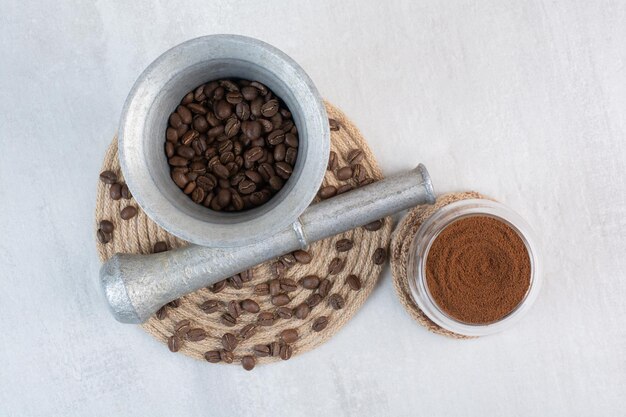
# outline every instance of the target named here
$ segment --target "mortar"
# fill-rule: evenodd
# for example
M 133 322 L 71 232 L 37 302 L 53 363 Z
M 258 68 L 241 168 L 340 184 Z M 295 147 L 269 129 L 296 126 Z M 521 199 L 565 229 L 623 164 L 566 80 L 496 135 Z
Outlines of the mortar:
M 155 60 L 139 77 L 126 100 L 119 129 L 119 159 L 125 179 L 136 201 L 151 219 L 170 233 L 193 244 L 187 247 L 153 255 L 116 254 L 103 265 L 100 272 L 101 284 L 113 315 L 123 323 L 139 323 L 145 321 L 160 307 L 170 301 L 280 255 L 306 246 L 310 243 L 373 221 L 418 204 L 434 202 L 434 192 L 426 169 L 421 165 L 409 172 L 361 188 L 308 207 L 315 196 L 324 177 L 330 150 L 330 134 L 325 107 L 313 83 L 301 67 L 281 51 L 256 39 L 233 35 L 213 35 L 190 40 L 171 49 Z M 257 208 L 236 213 L 216 212 L 193 202 L 172 182 L 163 146 L 168 117 L 186 93 L 202 83 L 219 78 L 244 78 L 264 83 L 283 100 L 291 112 L 299 134 L 298 158 L 291 176 L 282 189 L 268 202 Z

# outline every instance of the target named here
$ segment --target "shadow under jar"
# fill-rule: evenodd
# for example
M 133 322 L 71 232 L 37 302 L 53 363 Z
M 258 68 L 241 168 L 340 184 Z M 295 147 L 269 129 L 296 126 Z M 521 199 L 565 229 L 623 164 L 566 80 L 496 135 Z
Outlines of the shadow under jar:
M 165 149 L 172 179 L 177 186 L 196 203 L 217 211 L 235 212 L 257 207 L 267 202 L 281 190 L 292 174 L 298 155 L 298 131 L 287 105 L 266 86 L 255 80 L 229 78 L 211 81 L 200 85 L 188 92 L 168 118 L 168 126 L 165 133 Z

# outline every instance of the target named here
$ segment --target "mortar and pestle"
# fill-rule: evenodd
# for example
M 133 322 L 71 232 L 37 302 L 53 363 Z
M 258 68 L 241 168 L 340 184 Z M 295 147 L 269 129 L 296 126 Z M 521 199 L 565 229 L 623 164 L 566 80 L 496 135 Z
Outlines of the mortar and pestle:
M 298 64 L 278 49 L 256 39 L 234 35 L 212 35 L 191 40 L 174 47 L 159 57 L 141 74 L 129 94 L 122 112 L 118 143 L 120 164 L 126 181 L 136 201 L 150 218 L 168 232 L 191 243 L 188 247 L 149 255 L 116 254 L 103 265 L 100 272 L 100 281 L 111 312 L 118 321 L 125 323 L 142 323 L 164 304 L 290 251 L 306 248 L 308 244 L 357 227 L 417 205 L 435 203 L 434 191 L 426 168 L 421 164 L 412 170 L 311 205 L 324 177 L 330 150 L 330 132 L 324 104 L 312 81 Z M 277 195 L 260 207 L 236 213 L 217 212 L 193 203 L 171 180 L 163 143 L 168 117 L 185 93 L 206 81 L 233 77 L 260 81 L 275 92 L 289 108 L 299 132 L 299 155 L 291 177 Z

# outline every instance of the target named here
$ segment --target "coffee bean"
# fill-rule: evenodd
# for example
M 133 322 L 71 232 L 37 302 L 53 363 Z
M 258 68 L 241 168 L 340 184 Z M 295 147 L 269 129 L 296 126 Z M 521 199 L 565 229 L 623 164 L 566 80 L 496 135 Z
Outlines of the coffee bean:
M 263 312 L 258 314 L 257 319 L 258 324 L 262 326 L 270 326 L 274 324 L 275 320 L 274 314 L 270 312 Z
M 199 328 L 193 328 L 188 331 L 186 335 L 187 339 L 188 340 L 192 342 L 197 342 L 205 339 L 206 337 L 206 333 L 203 329 Z
M 357 291 L 361 289 L 361 282 L 359 278 L 355 275 L 351 274 L 346 279 L 346 283 L 352 290 Z
M 320 198 L 325 199 L 335 196 L 337 192 L 337 188 L 331 185 L 330 186 L 326 186 L 321 188 L 319 192 L 319 194 Z
M 312 261 L 312 257 L 307 251 L 301 250 L 297 250 L 293 252 L 293 255 L 298 263 L 304 264 L 308 264 Z
M 272 131 L 267 137 L 267 142 L 271 145 L 275 146 L 281 144 L 285 139 L 285 132 L 279 129 Z
M 190 194 L 195 190 L 196 186 L 196 185 L 195 181 L 190 181 L 183 190 L 184 193 L 189 195 Z
M 280 355 L 281 343 L 277 341 L 272 341 L 269 346 L 270 350 L 270 353 L 272 357 L 279 357 Z
M 283 188 L 284 182 L 281 178 L 277 176 L 274 176 L 270 178 L 268 182 L 273 191 L 277 191 Z
M 168 250 L 166 242 L 162 241 L 159 241 L 155 243 L 153 247 L 153 253 L 157 253 L 164 252 Z
M 249 355 L 247 355 L 241 358 L 242 367 L 247 371 L 251 370 L 255 367 L 256 361 L 254 357 Z
M 297 341 L 299 337 L 297 329 L 284 329 L 279 335 L 280 339 L 285 343 L 289 344 L 293 343 Z
M 321 316 L 316 319 L 315 320 L 312 325 L 312 329 L 316 332 L 319 332 L 323 330 L 327 327 L 328 323 L 328 318 L 325 316 Z
M 131 198 L 132 198 L 132 196 L 128 187 L 126 184 L 123 184 L 121 190 L 121 194 L 122 198 L 127 199 L 127 200 Z
M 97 233 L 97 237 L 98 241 L 102 244 L 106 244 L 111 241 L 112 237 L 111 233 L 107 233 L 102 230 L 103 229 L 98 229 Z
M 168 347 L 171 352 L 178 352 L 182 346 L 183 344 L 182 339 L 179 337 L 175 335 L 168 337 Z
M 112 200 L 119 200 L 122 198 L 121 191 L 122 185 L 119 183 L 116 183 L 112 184 L 109 190 L 109 195 Z
M 347 153 L 347 160 L 350 165 L 353 165 L 361 162 L 365 156 L 363 151 L 359 149 L 353 149 Z
M 270 164 L 266 163 L 261 163 L 258 169 L 258 172 L 262 177 L 265 181 L 269 181 L 270 178 L 276 175 L 276 174 L 273 168 Z
M 284 161 L 286 154 L 286 146 L 282 143 L 281 143 L 274 147 L 273 156 L 275 161 Z
M 249 180 L 244 180 L 240 182 L 238 186 L 238 190 L 240 193 L 245 195 L 250 194 L 256 190 L 256 184 L 253 182 Z
M 356 163 L 353 167 L 353 171 L 352 178 L 354 178 L 361 185 L 366 178 L 367 173 L 365 169 L 362 165 Z
M 331 131 L 336 131 L 340 130 L 340 126 L 338 122 L 335 119 L 329 118 L 329 126 Z
M 278 295 L 280 292 L 280 283 L 279 279 L 273 279 L 269 281 L 269 293 L 273 296 Z
M 124 220 L 129 220 L 136 216 L 137 214 L 137 209 L 132 206 L 128 206 L 123 209 L 122 209 L 120 213 L 120 217 Z
M 291 292 L 297 290 L 297 284 L 294 280 L 286 278 L 282 278 L 279 280 L 280 284 L 280 289 L 283 291 L 287 292 Z
M 287 254 L 280 257 L 279 260 L 286 268 L 290 268 L 294 266 L 297 262 L 295 256 L 292 254 Z
M 271 269 L 273 275 L 279 278 L 283 275 L 284 272 L 287 268 L 284 263 L 283 263 L 279 261 L 272 264 Z
M 281 346 L 280 351 L 280 358 L 283 360 L 289 360 L 293 354 L 293 350 L 291 346 L 287 344 Z
M 250 323 L 250 324 L 245 325 L 239 332 L 239 336 L 244 340 L 246 340 L 250 338 L 256 334 L 257 328 L 255 324 Z
M 215 283 L 211 286 L 211 292 L 215 293 L 219 293 L 220 292 L 225 288 L 227 284 L 227 280 L 223 280 Z
M 291 175 L 293 170 L 292 166 L 285 162 L 280 161 L 282 162 L 276 162 L 275 166 L 276 174 L 280 177 L 284 179 L 288 179 Z
M 186 124 L 190 124 L 192 121 L 192 114 L 190 110 L 186 107 L 181 105 L 179 105 L 176 110 L 176 111 L 180 117 L 182 123 Z
M 232 352 L 228 351 L 223 349 L 224 350 L 220 350 L 220 357 L 221 361 L 222 361 L 229 364 L 233 362 L 234 360 L 234 356 Z
M 203 188 L 197 187 L 197 181 L 196 183 L 196 187 L 192 192 L 191 197 L 192 195 L 192 200 L 197 203 L 202 203 L 206 197 L 206 192 Z
M 236 325 L 237 321 L 236 320 L 232 315 L 228 313 L 225 313 L 221 315 L 220 320 L 222 324 L 228 327 L 232 327 Z
M 338 163 L 337 160 L 337 155 L 334 151 L 330 151 L 328 164 L 327 165 L 327 170 L 328 170 L 332 171 L 336 169 Z
M 171 127 L 168 127 L 166 130 L 166 140 L 169 142 L 176 142 L 178 139 L 178 135 L 177 130 Z
M 220 352 L 216 350 L 212 351 L 209 351 L 205 352 L 204 356 L 205 360 L 211 363 L 216 363 L 220 362 L 221 358 Z
M 327 279 L 325 279 L 320 282 L 320 284 L 318 288 L 318 293 L 319 293 L 321 297 L 326 297 L 332 288 L 333 284 L 333 282 Z
M 101 220 L 99 223 L 99 227 L 103 232 L 108 233 L 112 233 L 114 229 L 114 227 L 113 223 L 108 220 Z
M 287 307 L 283 306 L 284 307 L 280 307 L 276 310 L 277 316 L 283 319 L 289 319 L 292 317 L 294 313 L 292 308 Z
M 296 148 L 300 145 L 298 139 L 296 135 L 292 133 L 287 133 L 285 136 L 285 140 L 284 140 L 286 145 L 292 148 Z
M 336 194 L 339 195 L 352 190 L 354 188 L 353 185 L 349 184 L 345 184 L 337 188 L 337 190 Z
M 287 304 L 291 301 L 290 297 L 286 294 L 282 293 L 284 294 L 279 294 L 272 297 L 271 300 L 272 304 L 276 306 L 283 306 Z
M 241 314 L 242 310 L 238 301 L 234 300 L 232 300 L 227 304 L 227 308 L 228 314 L 230 314 L 233 318 L 237 319 Z
M 261 110 L 261 114 L 265 117 L 271 117 L 277 113 L 279 109 L 279 104 L 277 100 L 273 99 L 262 105 Z
M 290 147 L 286 150 L 284 162 L 293 166 L 295 163 L 297 156 L 297 151 L 294 147 Z
M 309 289 L 315 289 L 319 286 L 320 280 L 319 276 L 313 275 L 309 275 L 302 278 L 301 278 L 299 282 L 304 288 Z
M 262 127 L 262 129 L 264 133 L 268 133 L 272 132 L 273 128 L 273 126 L 272 122 L 266 119 L 262 119 L 260 118 L 256 120 L 258 120 Z
M 266 357 L 270 356 L 271 353 L 270 348 L 268 345 L 258 344 L 253 346 L 253 350 L 256 356 L 261 357 Z
M 208 131 L 209 127 L 206 117 L 205 117 L 201 115 L 196 115 L 193 119 L 192 125 L 194 130 L 198 131 L 200 133 L 204 133 Z
M 167 306 L 173 308 L 178 308 L 180 305 L 180 299 L 175 299 L 168 303 Z
M 384 263 L 386 259 L 386 252 L 384 248 L 377 248 L 374 252 L 372 259 L 375 265 L 380 265 Z
M 168 161 L 171 166 L 180 167 L 188 166 L 189 160 L 179 156 L 175 156 L 171 158 L 170 157 Z
M 369 231 L 376 231 L 380 229 L 383 225 L 383 220 L 376 220 L 376 221 L 369 223 L 363 226 L 363 228 Z
M 109 170 L 101 172 L 99 177 L 102 182 L 106 184 L 113 184 L 117 182 L 117 175 L 113 172 Z
M 155 314 L 156 318 L 159 320 L 164 320 L 166 317 L 167 319 L 167 308 L 166 306 L 162 306 Z
M 312 309 L 319 304 L 322 300 L 322 296 L 318 293 L 314 293 L 309 296 L 305 301 L 308 306 Z
M 204 311 L 205 313 L 210 314 L 216 312 L 224 305 L 222 301 L 216 300 L 208 300 L 199 305 L 200 309 Z
M 173 143 L 168 141 L 165 145 L 165 152 L 168 159 L 174 156 L 175 151 L 175 147 Z
M 231 333 L 226 333 L 222 336 L 221 341 L 223 346 L 225 350 L 232 351 L 237 347 L 238 343 L 238 341 L 235 335 Z
M 346 166 L 337 170 L 336 174 L 336 178 L 339 180 L 344 181 L 349 179 L 352 178 L 352 169 L 350 166 Z
M 261 310 L 257 302 L 251 299 L 245 299 L 240 304 L 242 309 L 247 312 L 252 313 L 257 313 Z
M 310 312 L 310 308 L 308 304 L 306 303 L 301 303 L 301 304 L 297 306 L 294 313 L 297 318 L 302 320 L 306 318 Z
M 255 295 L 264 296 L 270 294 L 269 284 L 267 283 L 260 283 L 262 284 L 257 284 L 254 288 L 254 293 Z
M 185 336 L 187 332 L 191 329 L 191 323 L 189 319 L 183 319 L 176 323 L 174 330 L 174 333 L 179 336 Z
M 223 165 L 220 163 L 216 163 L 212 170 L 215 175 L 219 178 L 225 179 L 229 177 L 229 172 L 227 168 Z
M 329 304 L 334 310 L 338 310 L 342 309 L 345 305 L 345 302 L 343 298 L 340 294 L 336 293 L 330 296 L 329 300 Z
M 345 265 L 345 260 L 344 260 L 340 258 L 334 258 L 330 263 L 328 269 L 328 273 L 331 275 L 335 275 L 341 272 L 343 269 Z
M 179 188 L 185 188 L 189 181 L 189 180 L 186 174 L 180 171 L 173 171 L 171 175 L 173 180 Z

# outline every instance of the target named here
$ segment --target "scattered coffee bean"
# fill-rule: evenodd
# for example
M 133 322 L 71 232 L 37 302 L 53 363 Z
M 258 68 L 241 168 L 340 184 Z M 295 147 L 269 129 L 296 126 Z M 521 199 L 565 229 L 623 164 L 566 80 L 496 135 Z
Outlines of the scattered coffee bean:
M 328 269 L 328 273 L 331 275 L 335 275 L 341 272 L 343 269 L 345 265 L 345 260 L 340 258 L 334 258 L 330 263 Z
M 241 308 L 239 302 L 235 300 L 231 300 L 227 305 L 227 310 L 230 315 L 234 318 L 237 319 L 241 314 L 242 309 Z
M 297 306 L 294 313 L 297 318 L 302 320 L 306 318 L 310 312 L 310 308 L 308 304 L 306 303 L 301 303 L 301 304 Z
M 346 279 L 346 283 L 352 290 L 357 291 L 361 289 L 361 282 L 359 278 L 355 275 L 351 274 Z
M 282 278 L 279 280 L 280 284 L 280 289 L 285 292 L 292 292 L 296 290 L 297 290 L 297 284 L 294 280 L 286 278 Z
M 237 347 L 238 341 L 235 335 L 231 333 L 226 333 L 222 336 L 221 341 L 223 346 L 225 350 L 232 351 Z
M 257 328 L 255 324 L 251 323 L 246 325 L 239 331 L 239 336 L 244 340 L 246 340 L 250 338 L 256 334 Z
M 255 295 L 264 296 L 269 294 L 270 292 L 268 283 L 260 283 L 262 284 L 257 284 L 254 288 L 254 293 Z
M 380 229 L 383 225 L 383 220 L 381 219 L 382 220 L 377 220 L 373 222 L 367 224 L 363 226 L 364 229 L 370 231 L 376 231 Z
M 305 301 L 308 306 L 312 309 L 319 304 L 322 300 L 322 296 L 318 293 L 314 293 L 309 296 Z
M 331 131 L 336 131 L 340 130 L 340 126 L 338 122 L 335 119 L 329 118 L 329 126 Z
M 333 284 L 333 282 L 327 279 L 325 279 L 320 282 L 320 284 L 318 288 L 318 293 L 319 293 L 321 297 L 326 297 L 329 293 L 332 288 Z
M 155 314 L 158 320 L 164 320 L 166 317 L 167 319 L 167 308 L 166 306 L 162 306 Z
M 293 315 L 293 309 L 288 307 L 283 306 L 277 309 L 276 312 L 278 316 L 279 317 L 283 319 L 290 319 Z
M 153 253 L 157 253 L 164 252 L 168 250 L 166 242 L 162 241 L 159 241 L 155 243 L 153 247 Z
M 249 355 L 247 355 L 241 358 L 242 367 L 247 371 L 251 370 L 255 367 L 256 361 L 254 357 Z
M 215 293 L 219 293 L 220 292 L 225 288 L 227 284 L 227 280 L 223 280 L 215 283 L 210 287 L 211 292 Z
M 193 328 L 188 331 L 186 335 L 187 339 L 188 340 L 192 342 L 197 342 L 205 339 L 206 337 L 206 333 L 203 329 L 199 328 Z
M 212 351 L 209 351 L 205 352 L 204 356 L 205 360 L 211 363 L 216 363 L 220 362 L 221 358 L 220 352 L 216 350 Z
M 101 172 L 99 177 L 102 182 L 106 184 L 113 184 L 117 182 L 117 175 L 113 172 L 109 170 Z
M 220 320 L 222 324 L 228 327 L 232 327 L 236 325 L 237 321 L 232 315 L 228 313 L 225 313 L 221 315 Z
M 183 336 L 191 329 L 191 324 L 190 320 L 186 319 L 179 321 L 176 325 L 174 331 L 174 333 L 182 337 Z
M 253 271 L 251 270 L 247 270 L 245 271 L 244 271 L 239 274 L 241 278 L 241 279 L 244 283 L 247 282 L 251 281 L 253 278 Z
M 353 173 L 352 169 L 350 166 L 346 166 L 341 168 L 336 172 L 336 178 L 339 180 L 343 181 L 347 180 L 351 178 Z
M 99 227 L 103 232 L 108 233 L 112 233 L 114 229 L 114 226 L 112 222 L 108 220 L 101 220 L 99 223 Z
M 361 162 L 365 156 L 363 151 L 359 149 L 352 149 L 347 155 L 347 160 L 350 165 L 353 165 Z
M 253 350 L 256 356 L 261 357 L 266 357 L 270 356 L 271 353 L 270 348 L 268 345 L 258 344 L 253 346 Z
M 219 351 L 221 361 L 222 361 L 229 364 L 233 362 L 234 360 L 234 356 L 232 352 L 228 351 L 223 349 Z
M 293 328 L 291 329 L 286 329 L 282 331 L 279 335 L 280 339 L 285 343 L 290 344 L 295 342 L 298 340 L 299 336 L 297 329 Z
M 319 195 L 321 199 L 327 199 L 332 197 L 336 195 L 337 193 L 337 189 L 335 186 L 329 185 L 331 186 L 326 186 L 321 188 L 319 192 Z
M 336 168 L 338 163 L 337 160 L 337 155 L 334 151 L 330 151 L 329 158 L 327 166 L 327 170 L 332 171 L 334 171 Z
M 328 323 L 328 318 L 325 316 L 320 316 L 314 320 L 313 325 L 312 323 L 312 328 L 315 332 L 319 332 L 325 329 Z
M 210 314 L 218 311 L 224 304 L 222 301 L 216 300 L 208 300 L 200 304 L 199 308 L 204 312 L 208 314 Z
M 234 288 L 237 289 L 241 289 L 243 286 L 243 280 L 242 280 L 240 275 L 238 273 L 227 279 L 228 284 Z
M 122 198 L 121 191 L 122 185 L 119 183 L 116 183 L 112 184 L 109 190 L 109 195 L 112 200 L 119 200 Z
M 356 163 L 353 167 L 353 173 L 352 178 L 353 178 L 361 185 L 363 185 L 363 181 L 366 179 L 367 173 L 365 169 L 362 165 Z
M 275 320 L 274 314 L 270 312 L 263 312 L 258 314 L 257 319 L 258 317 L 258 324 L 262 326 L 271 326 L 274 324 Z
M 180 299 L 175 299 L 166 305 L 172 308 L 178 308 L 180 305 Z
M 182 340 L 179 336 L 173 335 L 168 338 L 168 347 L 171 352 L 178 352 L 182 346 L 183 344 Z
M 269 291 L 270 295 L 274 296 L 278 295 L 281 291 L 280 287 L 280 283 L 279 279 L 271 279 L 269 283 Z
M 241 301 L 240 305 L 243 310 L 250 313 L 257 313 L 261 310 L 257 302 L 251 299 L 244 299 L 246 300 Z
M 133 206 L 126 206 L 125 208 L 121 210 L 120 215 L 120 217 L 124 220 L 129 220 L 136 216 L 137 214 L 137 209 Z
M 336 194 L 339 195 L 352 190 L 354 188 L 353 185 L 349 184 L 345 184 L 337 188 L 337 190 Z
M 335 245 L 337 251 L 340 252 L 346 252 L 350 250 L 353 246 L 353 241 L 349 239 L 344 238 L 337 241 Z
M 286 294 L 282 293 L 283 294 L 278 294 L 274 296 L 272 296 L 271 301 L 273 305 L 278 306 L 283 306 L 287 304 L 291 301 L 290 297 Z
M 312 257 L 307 251 L 301 250 L 297 250 L 293 252 L 293 255 L 298 263 L 304 264 L 308 264 L 312 261 Z
M 289 360 L 293 354 L 293 350 L 291 346 L 287 344 L 285 344 L 280 347 L 280 358 L 283 360 Z
M 286 268 L 290 268 L 295 265 L 297 261 L 294 255 L 292 254 L 286 254 L 288 255 L 284 255 L 279 258 L 280 261 Z
M 103 229 L 98 229 L 97 233 L 97 237 L 98 241 L 102 244 L 106 244 L 111 241 L 112 237 L 111 233 L 107 233 L 102 230 Z
M 270 348 L 270 352 L 271 356 L 275 357 L 279 357 L 280 355 L 281 343 L 277 341 L 272 341 L 269 346 Z
M 277 277 L 281 277 L 286 269 L 287 268 L 284 263 L 280 262 L 276 262 L 272 264 L 271 268 L 273 275 Z M 270 292 L 272 292 L 272 286 L 270 281 Z M 276 294 L 271 294 L 274 295 Z
M 372 259 L 374 263 L 374 264 L 379 265 L 383 264 L 385 262 L 386 258 L 386 250 L 383 248 L 377 248 L 374 253 Z
M 320 283 L 320 279 L 318 276 L 314 275 L 309 275 L 300 279 L 299 283 L 305 288 L 308 289 L 317 289 Z
M 329 305 L 335 310 L 339 310 L 342 309 L 345 305 L 345 301 L 341 295 L 337 293 L 330 295 L 329 301 Z

